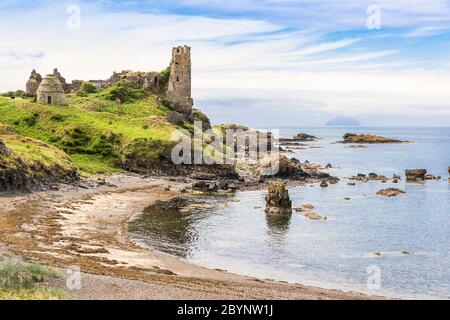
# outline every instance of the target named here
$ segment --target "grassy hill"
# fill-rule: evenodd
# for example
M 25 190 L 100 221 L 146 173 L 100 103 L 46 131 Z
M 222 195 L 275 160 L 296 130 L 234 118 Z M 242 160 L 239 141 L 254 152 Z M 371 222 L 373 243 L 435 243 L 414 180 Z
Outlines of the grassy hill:
M 116 172 L 125 168 L 135 171 L 149 168 L 163 157 L 168 157 L 173 144 L 171 138 L 172 132 L 178 127 L 166 121 L 166 115 L 170 111 L 156 95 L 149 95 L 138 89 L 133 89 L 127 84 L 122 82 L 112 87 L 99 92 L 84 92 L 68 95 L 68 106 L 51 106 L 38 104 L 29 99 L 0 97 L 0 123 L 6 124 L 14 128 L 15 132 L 23 136 L 34 138 L 55 146 L 68 153 L 82 174 Z M 191 124 L 185 123 L 181 126 L 188 129 Z
M 77 179 L 76 167 L 65 152 L 55 147 L 38 140 L 16 134 L 13 128 L 4 125 L 0 125 L 0 191 L 31 191 L 49 183 L 60 182 L 69 182 Z

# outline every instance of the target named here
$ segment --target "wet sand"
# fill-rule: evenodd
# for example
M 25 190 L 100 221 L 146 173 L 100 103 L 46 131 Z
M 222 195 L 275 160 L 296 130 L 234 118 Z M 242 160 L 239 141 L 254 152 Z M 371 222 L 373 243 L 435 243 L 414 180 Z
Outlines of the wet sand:
M 170 199 L 178 194 L 187 184 L 179 180 L 156 177 L 144 178 L 140 176 L 119 174 L 105 177 L 106 181 L 99 183 L 94 176 L 91 181 L 92 187 L 83 187 L 64 186 L 58 191 L 48 191 L 28 195 L 0 196 L 0 258 L 18 258 L 28 261 L 35 261 L 61 268 L 62 272 L 69 266 L 76 266 L 82 269 L 82 289 L 70 292 L 66 287 L 64 277 L 51 284 L 69 292 L 75 299 L 279 299 L 367 299 L 374 298 L 360 294 L 317 288 L 253 278 L 205 268 L 191 264 L 181 259 L 142 248 L 128 238 L 126 227 L 127 223 L 132 216 L 158 200 Z

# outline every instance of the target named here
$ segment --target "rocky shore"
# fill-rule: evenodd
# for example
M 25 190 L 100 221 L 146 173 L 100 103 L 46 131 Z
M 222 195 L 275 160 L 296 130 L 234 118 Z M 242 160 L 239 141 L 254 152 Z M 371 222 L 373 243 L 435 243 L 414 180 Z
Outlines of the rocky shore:
M 0 204 L 2 208 L 0 215 L 0 254 L 2 258 L 14 257 L 28 261 L 35 261 L 62 268 L 75 265 L 80 267 L 83 272 L 83 286 L 81 290 L 69 291 L 61 281 L 54 284 L 78 299 L 368 299 L 365 295 L 302 286 L 297 284 L 289 284 L 231 274 L 223 271 L 207 269 L 190 264 L 182 260 L 142 248 L 129 239 L 126 229 L 127 222 L 135 212 L 141 211 L 157 201 L 175 199 L 190 185 L 179 178 L 143 177 L 136 175 L 114 175 L 90 178 L 81 182 L 84 187 L 61 185 L 59 191 L 50 191 L 40 192 L 29 195 L 17 195 L 10 197 L 0 197 Z M 184 203 L 172 200 L 170 206 L 177 206 Z M 164 207 L 164 201 L 156 204 Z

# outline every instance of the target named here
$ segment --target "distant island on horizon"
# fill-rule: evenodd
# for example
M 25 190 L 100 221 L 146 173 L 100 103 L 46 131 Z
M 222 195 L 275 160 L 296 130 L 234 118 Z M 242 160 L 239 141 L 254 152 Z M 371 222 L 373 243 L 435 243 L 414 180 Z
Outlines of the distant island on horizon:
M 325 123 L 325 126 L 360 126 L 362 125 L 361 122 L 351 117 L 338 117 L 334 118 Z

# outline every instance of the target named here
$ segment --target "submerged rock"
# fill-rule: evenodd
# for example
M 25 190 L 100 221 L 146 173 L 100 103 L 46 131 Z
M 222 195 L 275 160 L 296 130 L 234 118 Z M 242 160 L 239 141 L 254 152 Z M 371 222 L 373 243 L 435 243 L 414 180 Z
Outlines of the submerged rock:
M 270 184 L 268 188 L 268 194 L 266 197 L 267 206 L 266 207 L 266 213 L 288 213 L 292 212 L 292 202 L 290 199 L 288 191 L 284 183 L 275 182 Z
M 368 175 L 359 173 L 357 176 L 353 176 L 348 179 L 358 181 L 364 182 L 375 181 L 380 181 L 384 183 L 385 183 L 389 180 L 386 176 L 382 175 L 379 175 L 375 173 L 369 173 Z
M 383 189 L 377 192 L 377 195 L 379 195 L 387 197 L 392 197 L 397 196 L 401 194 L 405 194 L 406 192 L 406 191 L 395 188 L 389 188 L 387 189 Z
M 301 206 L 295 209 L 295 211 L 300 212 L 304 212 L 309 211 L 315 208 L 314 207 L 312 204 L 302 204 Z
M 304 204 L 299 207 L 295 209 L 295 211 L 300 213 L 307 218 L 311 220 L 316 220 L 314 221 L 323 220 L 327 220 L 327 218 L 326 216 L 322 216 L 317 213 L 313 211 L 314 207 L 312 204 Z

